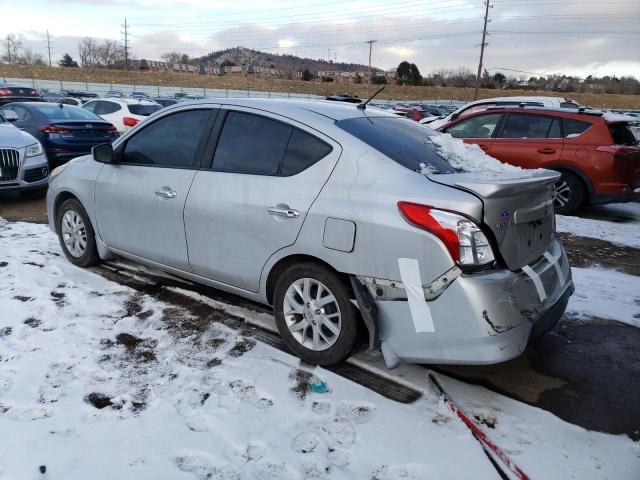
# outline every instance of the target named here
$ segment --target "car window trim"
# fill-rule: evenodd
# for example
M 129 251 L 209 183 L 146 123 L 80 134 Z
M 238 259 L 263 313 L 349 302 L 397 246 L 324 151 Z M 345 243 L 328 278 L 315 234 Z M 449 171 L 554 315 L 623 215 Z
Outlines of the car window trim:
M 199 170 L 200 168 L 208 134 L 212 127 L 215 120 L 219 115 L 220 108 L 215 106 L 208 105 L 200 107 L 183 109 L 170 112 L 157 118 L 145 125 L 137 132 L 129 136 L 121 143 L 115 147 L 117 161 L 115 165 L 122 166 L 137 166 L 153 168 L 162 168 L 188 170 Z M 183 166 L 176 166 L 162 165 L 121 162 L 122 156 L 130 140 L 150 126 L 160 120 L 179 113 L 194 111 L 196 110 L 209 110 L 209 115 L 195 151 L 191 166 L 187 167 Z
M 502 137 L 503 130 L 508 120 L 511 115 L 532 115 L 544 117 L 551 119 L 553 124 L 553 120 L 557 118 L 560 120 L 561 117 L 555 117 L 547 114 L 543 114 L 535 112 L 507 112 L 503 114 L 505 118 L 500 128 L 499 135 L 495 138 L 498 140 L 515 141 L 513 140 L 522 141 L 526 141 L 533 140 L 531 141 L 550 140 L 563 140 L 565 137 L 559 138 L 554 137 L 552 138 L 547 137 L 523 138 L 508 138 Z M 563 135 L 562 126 L 562 122 L 560 121 L 560 130 Z M 546 136 L 550 132 L 551 124 L 547 131 Z

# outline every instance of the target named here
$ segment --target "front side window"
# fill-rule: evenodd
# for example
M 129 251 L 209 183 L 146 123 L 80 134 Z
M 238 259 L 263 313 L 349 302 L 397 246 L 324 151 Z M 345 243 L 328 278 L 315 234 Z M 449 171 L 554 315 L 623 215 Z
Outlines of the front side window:
M 97 101 L 96 101 L 87 102 L 83 107 L 81 107 L 91 112 L 95 112 L 95 109 L 98 103 Z
M 553 128 L 554 118 L 540 115 L 512 113 L 508 117 L 506 121 L 500 137 L 502 138 L 517 139 L 546 138 Z
M 220 135 L 214 156 L 213 169 L 217 171 L 264 175 L 277 175 L 282 160 L 292 131 L 292 127 L 283 123 L 261 116 L 242 112 L 230 111 L 227 115 Z
M 464 120 L 448 128 L 446 132 L 457 138 L 491 138 L 500 120 L 501 116 L 500 114 L 490 114 L 488 115 L 482 115 Z
M 196 161 L 195 154 L 204 131 L 211 111 L 207 109 L 200 109 L 175 113 L 159 119 L 145 127 L 130 138 L 127 142 L 119 162 L 127 164 L 148 165 L 163 167 L 190 168 L 195 167 Z
M 33 115 L 25 108 L 21 106 L 17 105 L 9 105 L 3 108 L 4 112 L 8 110 L 14 111 L 17 117 L 17 121 L 21 122 L 29 120 L 33 118 Z

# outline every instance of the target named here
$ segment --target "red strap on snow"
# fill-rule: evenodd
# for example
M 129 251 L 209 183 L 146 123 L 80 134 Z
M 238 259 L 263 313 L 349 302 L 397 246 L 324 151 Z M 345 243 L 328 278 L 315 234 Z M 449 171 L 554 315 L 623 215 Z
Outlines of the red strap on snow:
M 429 378 L 436 387 L 443 398 L 449 407 L 473 433 L 476 438 L 485 446 L 489 448 L 519 480 L 530 480 L 528 476 L 494 443 L 488 437 L 455 403 L 447 394 L 433 375 L 429 373 Z

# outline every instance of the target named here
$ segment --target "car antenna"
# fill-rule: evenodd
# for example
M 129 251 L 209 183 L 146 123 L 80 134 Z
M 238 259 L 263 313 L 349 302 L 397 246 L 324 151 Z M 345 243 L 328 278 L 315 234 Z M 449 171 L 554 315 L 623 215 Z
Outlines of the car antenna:
M 383 90 L 385 89 L 385 86 L 383 86 L 378 90 L 370 97 L 363 103 L 358 104 L 357 107 L 359 109 L 364 110 L 366 109 L 366 105 Z

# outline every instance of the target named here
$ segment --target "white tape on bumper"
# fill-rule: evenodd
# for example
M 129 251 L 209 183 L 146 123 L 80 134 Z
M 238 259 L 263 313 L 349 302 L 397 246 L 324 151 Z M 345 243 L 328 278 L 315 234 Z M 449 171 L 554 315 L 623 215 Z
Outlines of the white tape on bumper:
M 415 259 L 403 258 L 399 258 L 398 261 L 401 279 L 406 291 L 412 318 L 416 332 L 435 332 L 435 328 L 428 304 L 425 299 L 421 279 L 418 261 Z
M 564 286 L 565 282 L 564 276 L 561 268 L 559 264 L 549 252 L 544 252 L 544 256 L 554 267 L 557 273 L 559 280 L 561 288 L 562 287 Z
M 528 265 L 521 268 L 532 281 L 534 285 L 539 297 L 542 303 L 547 297 L 546 292 L 543 285 L 541 280 L 537 273 Z

